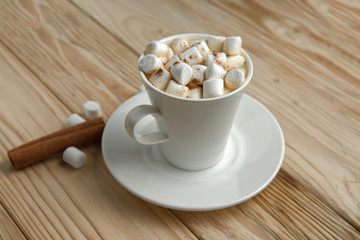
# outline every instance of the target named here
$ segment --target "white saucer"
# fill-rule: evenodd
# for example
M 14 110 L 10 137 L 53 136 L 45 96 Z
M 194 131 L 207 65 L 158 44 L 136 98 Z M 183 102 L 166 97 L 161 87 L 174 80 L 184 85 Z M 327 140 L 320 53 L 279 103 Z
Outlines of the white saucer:
M 169 164 L 160 153 L 157 145 L 151 146 L 144 146 L 131 139 L 127 134 L 124 128 L 124 120 L 128 111 L 139 104 L 150 104 L 146 92 L 141 92 L 125 102 L 112 114 L 105 127 L 102 138 L 102 151 L 105 162 L 109 170 L 116 180 L 131 192 L 143 199 L 155 204 L 174 209 L 198 211 L 203 210 L 213 210 L 228 207 L 242 202 L 254 196 L 261 191 L 273 180 L 280 168 L 284 155 L 284 140 L 282 131 L 276 119 L 267 108 L 250 96 L 244 94 L 227 149 L 227 153 L 224 159 L 217 165 L 209 169 L 201 171 L 184 171 Z M 151 119 L 143 123 L 144 130 L 148 130 L 155 126 Z

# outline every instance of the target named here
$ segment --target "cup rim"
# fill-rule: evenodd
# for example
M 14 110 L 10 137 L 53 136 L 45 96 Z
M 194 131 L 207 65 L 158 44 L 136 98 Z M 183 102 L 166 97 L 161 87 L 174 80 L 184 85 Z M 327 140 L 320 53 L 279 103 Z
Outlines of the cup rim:
M 149 87 L 153 90 L 169 98 L 186 102 L 206 102 L 217 101 L 226 98 L 228 98 L 244 90 L 249 83 L 251 82 L 253 74 L 253 64 L 251 59 L 248 53 L 242 48 L 241 48 L 244 56 L 246 65 L 247 65 L 248 71 L 245 83 L 241 86 L 235 90 L 234 90 L 229 93 L 220 96 L 209 98 L 202 98 L 198 99 L 186 98 L 173 95 L 167 93 L 157 88 L 148 80 L 143 72 L 139 68 L 139 63 L 138 66 L 138 71 L 143 82 Z M 206 38 L 214 35 L 209 34 L 197 33 L 186 33 L 180 34 L 173 35 L 163 38 L 158 41 L 167 43 L 172 40 L 176 38 L 196 39 L 201 38 Z M 138 63 L 144 55 L 143 51 L 139 58 Z

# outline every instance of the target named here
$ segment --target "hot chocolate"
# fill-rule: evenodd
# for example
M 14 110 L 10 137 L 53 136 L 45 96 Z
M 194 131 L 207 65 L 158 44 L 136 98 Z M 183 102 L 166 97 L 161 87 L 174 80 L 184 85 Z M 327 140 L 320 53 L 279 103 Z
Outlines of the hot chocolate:
M 191 40 L 182 38 L 177 38 L 173 40 L 168 44 L 157 41 L 153 41 L 148 44 L 144 52 L 144 56 L 139 60 L 139 69 L 143 72 L 150 83 L 157 88 L 169 94 L 181 97 L 194 99 L 218 97 L 226 94 L 238 88 L 244 84 L 246 78 L 247 72 L 246 62 L 241 50 L 242 42 L 241 37 L 209 36 L 208 38 Z

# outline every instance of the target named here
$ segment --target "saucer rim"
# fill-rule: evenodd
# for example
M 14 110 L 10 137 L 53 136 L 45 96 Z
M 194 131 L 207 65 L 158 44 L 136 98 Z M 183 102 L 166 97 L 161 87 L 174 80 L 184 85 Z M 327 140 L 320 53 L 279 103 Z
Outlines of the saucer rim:
M 257 105 L 271 117 L 279 133 L 279 147 L 281 150 L 280 158 L 276 166 L 273 171 L 272 175 L 259 187 L 252 193 L 242 198 L 236 199 L 238 200 L 228 202 L 225 204 L 218 205 L 210 207 L 200 207 L 178 206 L 175 204 L 171 204 L 155 200 L 144 195 L 141 195 L 128 186 L 120 179 L 114 171 L 109 165 L 109 161 L 105 160 L 107 159 L 106 154 L 104 150 L 104 139 L 107 128 L 109 128 L 109 124 L 107 123 L 104 129 L 101 142 L 101 147 L 103 159 L 106 166 L 108 170 L 118 183 L 128 191 L 141 199 L 142 199 L 153 204 L 171 209 L 185 211 L 206 211 L 217 210 L 227 208 L 239 204 L 248 200 L 252 198 L 258 194 L 266 188 L 274 179 L 278 173 L 284 160 L 285 152 L 285 140 L 283 132 L 281 127 L 279 123 L 275 117 L 268 108 L 267 108 L 259 101 L 253 97 L 249 95 L 244 93 L 243 98 L 247 97 Z M 136 94 L 127 100 L 117 108 L 112 114 L 108 120 L 108 123 L 118 110 L 119 111 L 121 108 L 125 108 L 142 95 L 146 95 L 146 91 L 143 91 Z

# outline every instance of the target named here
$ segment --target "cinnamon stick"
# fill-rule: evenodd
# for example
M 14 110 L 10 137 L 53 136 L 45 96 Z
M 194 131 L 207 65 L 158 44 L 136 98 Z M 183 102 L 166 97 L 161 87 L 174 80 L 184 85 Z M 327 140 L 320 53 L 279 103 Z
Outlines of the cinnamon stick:
M 56 132 L 37 139 L 17 147 L 9 151 L 8 154 L 10 161 L 15 169 L 19 169 L 40 161 L 53 155 L 60 153 L 70 146 L 79 147 L 91 143 L 100 141 L 105 124 L 102 118 L 100 117 L 85 122 Z

